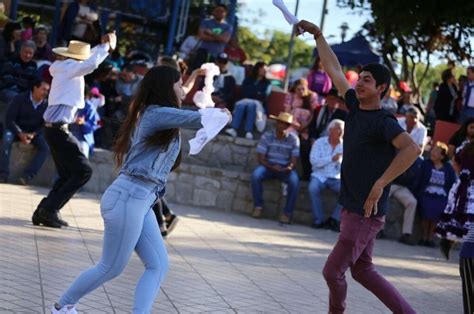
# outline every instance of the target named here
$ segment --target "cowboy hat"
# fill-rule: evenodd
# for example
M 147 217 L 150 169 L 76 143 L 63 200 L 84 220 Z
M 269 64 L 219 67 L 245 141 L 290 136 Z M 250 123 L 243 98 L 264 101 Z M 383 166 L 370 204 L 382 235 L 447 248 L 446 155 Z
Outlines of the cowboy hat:
M 53 52 L 59 55 L 79 60 L 85 60 L 89 58 L 90 56 L 90 49 L 91 51 L 90 44 L 89 44 L 79 41 L 71 40 L 69 43 L 68 47 L 58 47 L 53 49 Z
M 295 121 L 294 121 L 293 117 L 294 116 L 289 113 L 285 112 L 280 112 L 278 116 L 270 115 L 269 118 L 275 120 L 279 121 L 292 125 L 299 125 L 299 123 Z

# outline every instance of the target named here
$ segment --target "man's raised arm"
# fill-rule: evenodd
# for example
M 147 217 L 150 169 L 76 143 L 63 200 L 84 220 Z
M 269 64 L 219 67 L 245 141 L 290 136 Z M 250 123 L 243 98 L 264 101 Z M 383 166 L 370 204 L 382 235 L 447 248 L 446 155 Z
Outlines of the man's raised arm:
M 340 94 L 344 96 L 346 92 L 350 87 L 350 86 L 345 77 L 339 62 L 336 56 L 326 41 L 321 32 L 318 26 L 312 23 L 305 20 L 301 20 L 300 22 L 295 25 L 295 29 L 302 29 L 307 32 L 313 35 L 315 39 L 320 59 L 325 70 L 329 75 L 336 87 Z

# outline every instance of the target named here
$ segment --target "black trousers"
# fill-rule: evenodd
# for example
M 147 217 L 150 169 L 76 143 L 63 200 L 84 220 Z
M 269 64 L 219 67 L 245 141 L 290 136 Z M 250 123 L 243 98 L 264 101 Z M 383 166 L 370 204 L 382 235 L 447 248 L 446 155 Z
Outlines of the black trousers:
M 76 138 L 70 133 L 58 128 L 53 128 L 45 127 L 44 132 L 44 136 L 50 148 L 50 151 L 58 173 L 59 177 L 54 184 L 52 189 L 49 193 L 46 198 L 43 198 L 38 207 L 51 212 L 60 210 L 72 197 L 80 188 L 88 182 L 92 175 L 92 169 L 88 160 L 81 152 L 79 148 L 79 144 Z
M 172 215 L 173 213 L 169 207 L 167 203 L 164 198 L 158 199 L 152 208 L 155 214 L 159 226 L 163 226 L 164 224 L 163 215 Z
M 464 314 L 474 314 L 474 258 L 470 258 L 460 257 L 460 273 L 462 281 L 463 304 L 464 306 Z

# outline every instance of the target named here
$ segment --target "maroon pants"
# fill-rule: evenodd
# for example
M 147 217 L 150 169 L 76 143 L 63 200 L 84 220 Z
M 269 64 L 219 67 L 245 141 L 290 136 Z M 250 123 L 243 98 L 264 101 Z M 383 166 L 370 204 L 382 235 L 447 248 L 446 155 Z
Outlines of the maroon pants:
M 340 234 L 338 240 L 328 258 L 323 270 L 323 275 L 329 288 L 329 312 L 333 314 L 344 312 L 346 307 L 345 301 L 347 293 L 347 284 L 345 278 L 345 272 L 350 267 L 353 278 L 374 294 L 394 313 L 416 313 L 414 309 L 407 303 L 393 285 L 392 285 L 377 272 L 372 262 L 372 256 L 376 234 L 382 229 L 386 217 L 378 217 L 366 218 L 358 214 L 343 210 L 341 214 Z

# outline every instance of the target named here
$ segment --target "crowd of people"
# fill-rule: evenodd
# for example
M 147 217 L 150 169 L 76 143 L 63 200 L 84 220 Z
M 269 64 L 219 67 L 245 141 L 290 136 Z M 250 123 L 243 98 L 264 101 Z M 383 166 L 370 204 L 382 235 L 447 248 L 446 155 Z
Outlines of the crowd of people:
M 119 251 L 120 262 L 113 267 L 102 263 L 83 274 L 63 296 L 56 306 L 57 310 L 74 303 L 89 291 L 120 273 L 135 245 L 139 245 L 138 253 L 150 262 L 138 290 L 137 308 L 148 308 L 167 269 L 166 249 L 156 236 L 159 231 L 163 239 L 175 228 L 178 219 L 164 199 L 164 183 L 169 172 L 178 166 L 181 158 L 179 128 L 200 128 L 201 112 L 152 105 L 165 103 L 178 108 L 187 95 L 203 87 L 206 71 L 200 67 L 207 62 L 215 63 L 221 73 L 213 78 L 212 100 L 218 109 L 234 115 L 223 134 L 259 141 L 256 148 L 258 166 L 251 175 L 251 186 L 254 205 L 251 216 L 258 219 L 264 214 L 263 181 L 273 179 L 281 181 L 286 204 L 279 218 L 281 224 L 291 224 L 301 180 L 307 181 L 313 216 L 313 229 L 327 228 L 341 233 L 340 238 L 349 237 L 354 227 L 367 228 L 368 243 L 339 241 L 330 256 L 323 272 L 333 297 L 329 306 L 336 312 L 344 308 L 344 283 L 339 279 L 352 262 L 357 281 L 368 280 L 363 273 L 374 265 L 344 252 L 353 248 L 370 259 L 375 237 L 383 237 L 383 225 L 389 197 L 397 198 L 404 210 L 401 243 L 414 246 L 413 229 L 417 212 L 421 218 L 421 238 L 418 245 L 435 247 L 435 233 L 449 240 L 440 242 L 448 257 L 452 239 L 464 239 L 472 217 L 474 123 L 474 66 L 468 66 L 466 75 L 457 82 L 450 67 L 443 72 L 439 86 L 434 86 L 427 105 L 415 103 L 409 85 L 390 86 L 390 75 L 382 65 L 368 65 L 346 77 L 317 27 L 305 21 L 299 25 L 315 36 L 319 54 L 307 76 L 296 79 L 292 84 L 278 115 L 270 115 L 272 87 L 264 61 L 249 65 L 232 26 L 226 22 L 227 6 L 219 4 L 215 6 L 211 18 L 203 20 L 195 34 L 186 39 L 179 51 L 180 60 L 162 55 L 155 62 L 139 52 L 121 54 L 114 33 L 97 36 L 97 11 L 85 0 L 73 2 L 65 11 L 60 38 L 68 46 L 54 49 L 48 44 L 48 27 L 39 25 L 31 17 L 24 17 L 21 23 L 5 21 L 0 42 L 0 106 L 4 116 L 0 154 L 0 181 L 8 182 L 12 144 L 17 141 L 35 147 L 35 155 L 19 179 L 21 184 L 30 184 L 50 153 L 56 166 L 58 178 L 49 193 L 39 204 L 32 217 L 33 224 L 56 228 L 68 226 L 59 214 L 60 210 L 92 176 L 90 160 L 95 147 L 114 148 L 121 174 L 103 196 L 102 213 L 106 222 L 106 241 L 111 250 L 105 259 Z M 143 210 L 133 218 L 138 222 L 127 232 L 129 241 L 117 243 L 117 213 L 112 208 L 124 208 L 132 203 Z M 389 289 L 379 296 L 389 308 L 413 311 L 394 288 L 374 274 L 372 285 L 384 285 Z M 447 143 L 430 141 L 435 120 L 460 123 L 460 128 Z M 325 214 L 321 192 L 327 189 L 342 195 L 328 218 Z M 150 251 L 149 244 L 137 238 L 144 232 L 160 244 L 158 256 Z M 149 290 L 149 279 L 159 274 L 159 284 Z M 149 148 L 159 146 L 157 157 L 151 154 Z M 149 208 L 153 208 L 154 215 L 151 221 Z M 155 168 L 156 158 L 163 158 Z

